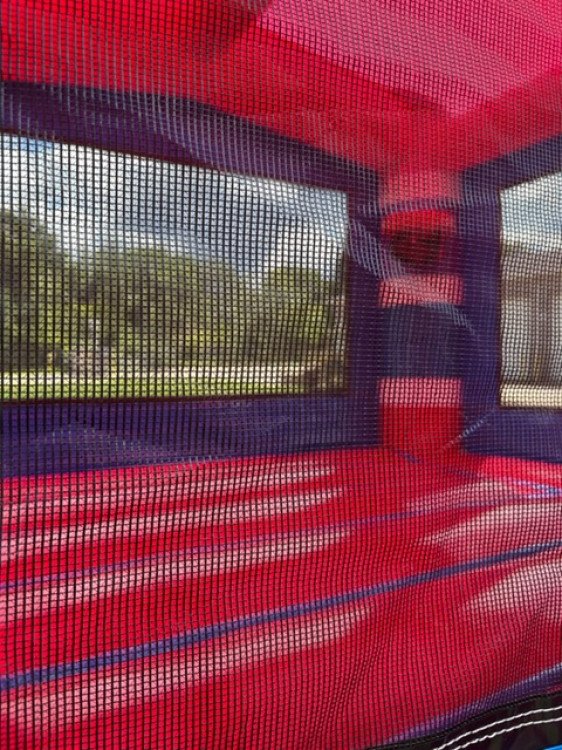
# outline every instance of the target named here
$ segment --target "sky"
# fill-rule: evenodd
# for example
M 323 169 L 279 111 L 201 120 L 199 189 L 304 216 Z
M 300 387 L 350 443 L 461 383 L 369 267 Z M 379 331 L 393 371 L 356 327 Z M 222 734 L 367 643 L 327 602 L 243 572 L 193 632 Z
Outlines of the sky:
M 274 266 L 299 265 L 317 270 L 330 277 L 346 245 L 347 223 L 346 197 L 343 193 L 236 175 L 73 145 L 53 143 L 3 134 L 1 138 L 0 201 L 2 206 L 16 212 L 25 211 L 41 222 L 56 236 L 61 248 L 77 257 L 87 258 L 103 247 L 165 246 L 172 252 L 187 252 L 197 257 L 220 260 L 257 279 Z
M 88 257 L 102 247 L 165 246 L 172 252 L 187 252 L 197 257 L 226 261 L 258 282 L 271 267 L 297 265 L 316 269 L 330 277 L 345 247 L 348 222 L 346 198 L 343 193 L 224 173 L 74 145 L 58 144 L 3 134 L 0 138 L 0 203 L 11 210 L 29 212 L 55 234 L 62 249 L 78 257 Z M 538 251 L 562 245 L 562 173 L 547 176 L 501 191 L 503 237 L 510 242 L 521 242 Z
M 504 239 L 511 242 L 521 242 L 538 251 L 556 247 L 562 248 L 562 173 L 556 173 L 504 190 L 501 195 L 502 219 L 502 231 Z

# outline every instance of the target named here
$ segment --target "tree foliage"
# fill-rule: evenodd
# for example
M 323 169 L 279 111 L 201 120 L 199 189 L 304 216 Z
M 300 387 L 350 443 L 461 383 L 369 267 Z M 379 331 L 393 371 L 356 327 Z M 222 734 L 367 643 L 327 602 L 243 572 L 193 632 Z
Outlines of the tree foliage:
M 342 265 L 332 281 L 317 271 L 301 267 L 275 268 L 256 286 L 229 265 L 156 247 L 99 250 L 87 258 L 77 259 L 58 248 L 55 237 L 30 216 L 2 211 L 0 215 L 1 246 L 2 370 L 66 369 L 79 354 L 85 359 L 103 356 L 104 366 L 114 368 L 126 361 L 138 369 L 172 369 L 191 365 L 314 360 L 330 349 L 335 357 L 340 350 L 335 342 L 341 335 Z
M 3 323 L 2 330 L 1 366 L 3 370 L 16 369 L 30 369 L 46 366 L 50 355 L 77 345 L 80 334 L 80 273 L 77 264 L 66 254 L 59 250 L 54 237 L 29 216 L 19 215 L 3 210 L 0 214 L 0 288 Z M 74 320 L 70 326 L 68 320 Z

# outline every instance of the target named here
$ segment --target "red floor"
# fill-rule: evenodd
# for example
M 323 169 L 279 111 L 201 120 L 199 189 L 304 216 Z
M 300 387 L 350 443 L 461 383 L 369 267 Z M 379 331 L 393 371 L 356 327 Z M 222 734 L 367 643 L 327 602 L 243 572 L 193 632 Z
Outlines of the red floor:
M 120 470 L 5 482 L 1 549 L 0 634 L 3 679 L 0 697 L 3 748 L 116 748 L 146 750 L 197 748 L 364 748 L 401 736 L 429 732 L 438 718 L 449 724 L 500 699 L 498 694 L 562 662 L 557 616 L 562 602 L 559 578 L 562 567 L 562 469 L 505 459 L 454 458 L 434 464 L 408 460 L 386 450 L 358 450 L 277 458 Z

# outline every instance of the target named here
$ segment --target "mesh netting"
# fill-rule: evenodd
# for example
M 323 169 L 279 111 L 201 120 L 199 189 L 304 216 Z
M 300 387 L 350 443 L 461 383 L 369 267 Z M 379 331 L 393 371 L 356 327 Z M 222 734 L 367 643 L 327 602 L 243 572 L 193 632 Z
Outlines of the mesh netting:
M 0 745 L 7 750 L 320 750 L 513 748 L 539 750 L 562 739 L 562 17 L 557 0 L 149 0 L 3 0 L 1 22 L 0 176 L 2 475 L 0 559 Z

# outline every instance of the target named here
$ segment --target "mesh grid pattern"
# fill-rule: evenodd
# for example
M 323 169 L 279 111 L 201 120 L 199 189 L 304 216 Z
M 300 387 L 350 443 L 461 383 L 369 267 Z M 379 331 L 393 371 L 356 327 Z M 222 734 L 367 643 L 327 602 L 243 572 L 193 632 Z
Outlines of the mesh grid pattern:
M 2 450 L 0 565 L 0 746 L 9 750 L 164 750 L 304 749 L 539 750 L 562 739 L 562 420 L 561 267 L 562 255 L 562 17 L 557 0 L 180 0 L 3 0 L 1 9 L 0 242 Z

